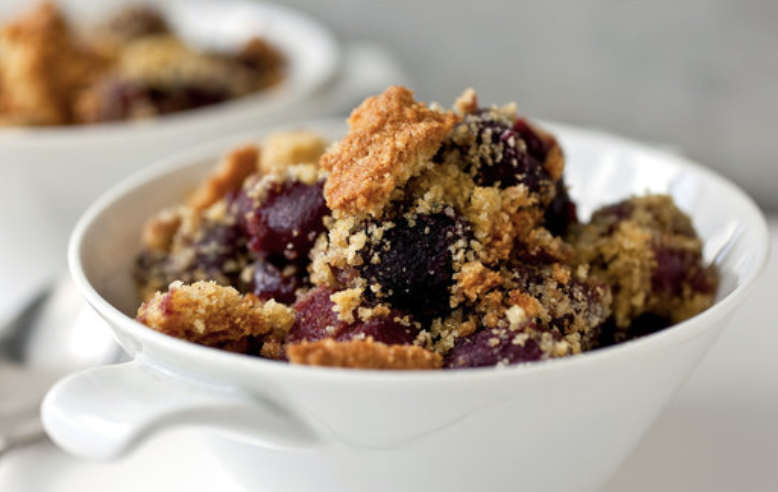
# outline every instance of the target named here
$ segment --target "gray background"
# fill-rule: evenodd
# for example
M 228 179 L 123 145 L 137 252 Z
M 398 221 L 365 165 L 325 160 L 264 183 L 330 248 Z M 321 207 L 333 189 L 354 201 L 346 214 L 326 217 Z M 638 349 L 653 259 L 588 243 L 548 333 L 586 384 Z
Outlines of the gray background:
M 666 144 L 728 175 L 752 193 L 766 209 L 778 211 L 778 167 L 774 163 L 778 125 L 778 2 L 737 1 L 615 2 L 569 1 L 490 1 L 288 0 L 283 3 L 306 12 L 326 23 L 342 41 L 374 40 L 389 48 L 411 75 L 418 98 L 448 105 L 467 85 L 476 88 L 484 104 L 501 104 L 515 100 L 522 112 L 535 117 L 603 129 L 649 142 Z

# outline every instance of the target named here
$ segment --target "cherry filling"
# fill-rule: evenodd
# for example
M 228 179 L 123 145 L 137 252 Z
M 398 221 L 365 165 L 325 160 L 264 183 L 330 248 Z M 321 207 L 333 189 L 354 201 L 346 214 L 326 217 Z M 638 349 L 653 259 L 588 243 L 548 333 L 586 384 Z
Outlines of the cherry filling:
M 378 342 L 389 344 L 411 344 L 420 332 L 410 321 L 410 317 L 396 311 L 391 312 L 387 315 L 375 317 L 367 321 L 358 320 L 352 323 L 348 323 L 340 319 L 334 308 L 335 304 L 330 297 L 335 291 L 325 287 L 318 287 L 301 297 L 292 307 L 296 312 L 295 323 L 288 333 L 286 339 L 286 343 L 298 343 L 302 341 L 316 341 L 325 338 L 331 338 L 341 341 L 371 337 Z
M 656 260 L 656 267 L 652 276 L 652 288 L 654 292 L 669 295 L 680 295 L 683 286 L 687 285 L 696 292 L 707 294 L 713 293 L 715 289 L 715 277 L 704 268 L 703 261 L 700 254 L 687 250 L 654 245 L 653 249 Z
M 488 149 L 489 155 L 476 164 L 477 168 L 475 176 L 476 183 L 482 186 L 498 186 L 502 188 L 523 184 L 533 193 L 543 192 L 553 186 L 551 178 L 543 165 L 547 152 L 547 147 L 523 120 L 517 120 L 512 128 L 504 122 L 486 117 L 487 112 L 467 117 L 474 118 L 476 131 L 475 145 L 480 149 Z
M 297 289 L 310 286 L 304 268 L 294 264 L 279 268 L 269 261 L 259 258 L 252 266 L 252 277 L 249 289 L 261 300 L 266 301 L 272 299 L 280 303 L 289 304 L 295 303 Z
M 385 230 L 379 244 L 369 244 L 363 255 L 362 274 L 372 286 L 380 287 L 379 293 L 374 295 L 372 289 L 367 289 L 367 295 L 379 300 L 386 299 L 396 308 L 411 313 L 420 320 L 429 320 L 449 310 L 450 287 L 453 281 L 452 248 L 456 242 L 465 237 L 465 228 L 462 221 L 452 212 L 427 215 L 418 215 L 410 219 L 404 217 L 396 219 L 394 227 Z
M 567 233 L 570 227 L 579 223 L 577 213 L 577 207 L 570 197 L 563 179 L 556 182 L 556 188 L 554 197 L 544 215 L 544 225 L 553 235 L 564 237 Z
M 291 180 L 271 187 L 258 205 L 246 215 L 248 233 L 250 238 L 249 247 L 260 256 L 268 258 L 280 256 L 288 260 L 306 259 L 318 235 L 325 230 L 323 219 L 329 212 L 323 196 L 323 181 L 310 185 Z
M 543 353 L 540 347 L 534 338 L 529 336 L 525 329 L 530 328 L 534 330 L 538 329 L 534 324 L 530 323 L 521 330 L 514 331 L 506 328 L 494 329 L 483 329 L 468 336 L 457 339 L 456 343 L 445 359 L 444 368 L 468 368 L 500 365 L 507 365 L 540 360 Z
M 157 87 L 119 78 L 111 78 L 103 81 L 94 89 L 98 95 L 97 100 L 98 104 L 89 117 L 96 122 L 103 122 L 123 120 L 146 116 L 151 112 L 159 114 L 167 114 L 210 105 L 222 102 L 230 98 L 225 89 L 217 86 L 210 86 L 190 84 L 173 87 Z
M 325 230 L 323 218 L 329 213 L 322 194 L 323 181 L 310 185 L 294 180 L 288 180 L 281 183 L 272 183 L 259 202 L 253 199 L 245 189 L 229 197 L 229 209 L 237 228 L 248 237 L 248 247 L 257 258 L 251 266 L 251 280 L 248 289 L 263 300 L 274 299 L 279 302 L 290 304 L 294 302 L 297 290 L 310 286 L 306 270 L 310 250 L 319 234 Z

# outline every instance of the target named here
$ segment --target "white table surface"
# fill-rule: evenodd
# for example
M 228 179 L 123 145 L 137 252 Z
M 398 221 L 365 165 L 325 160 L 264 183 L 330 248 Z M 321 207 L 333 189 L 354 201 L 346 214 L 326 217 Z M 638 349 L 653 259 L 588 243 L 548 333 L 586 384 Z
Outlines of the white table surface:
M 644 440 L 608 485 L 600 492 L 775 492 L 778 488 L 778 324 L 774 311 L 778 298 L 778 220 L 778 216 L 770 218 L 773 242 L 770 264 L 754 293 L 741 308 L 707 357 L 658 419 Z M 132 491 L 159 492 L 172 490 L 246 492 L 216 464 L 211 461 L 197 438 L 188 430 L 175 430 L 150 441 L 130 457 L 114 463 L 87 462 L 68 456 L 47 442 L 18 451 L 0 460 L 0 489 L 4 492 L 117 492 Z

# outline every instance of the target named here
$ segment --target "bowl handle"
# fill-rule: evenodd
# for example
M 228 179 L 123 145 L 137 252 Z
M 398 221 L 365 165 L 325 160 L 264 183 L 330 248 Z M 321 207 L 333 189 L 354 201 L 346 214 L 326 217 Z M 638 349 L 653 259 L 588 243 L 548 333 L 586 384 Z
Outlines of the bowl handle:
M 174 425 L 193 425 L 210 428 L 230 437 L 268 447 L 287 449 L 311 448 L 323 442 L 310 423 L 270 400 L 227 388 L 205 385 L 170 375 L 137 361 L 122 364 L 93 368 L 67 377 L 56 384 L 45 397 L 41 410 L 44 427 L 54 442 L 67 451 L 82 457 L 97 459 L 112 459 L 124 455 L 147 437 Z

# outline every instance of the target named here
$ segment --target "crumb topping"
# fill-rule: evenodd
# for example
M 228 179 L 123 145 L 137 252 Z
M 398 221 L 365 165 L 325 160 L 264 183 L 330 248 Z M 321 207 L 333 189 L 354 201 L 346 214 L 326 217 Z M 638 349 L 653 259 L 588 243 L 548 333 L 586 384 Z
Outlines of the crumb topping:
M 349 118 L 350 131 L 337 146 L 322 157 L 320 165 L 330 173 L 325 190 L 328 205 L 333 209 L 349 213 L 367 213 L 378 215 L 394 191 L 430 164 L 430 160 L 446 136 L 458 119 L 453 113 L 442 113 L 431 110 L 424 105 L 415 101 L 410 90 L 400 87 L 391 87 L 381 95 L 369 98 L 358 107 Z
M 304 342 L 296 344 L 290 344 L 287 348 L 287 355 L 291 363 L 305 365 L 328 367 L 363 369 L 396 370 L 420 370 L 437 369 L 442 366 L 442 356 L 419 347 L 410 345 L 388 345 L 373 341 L 372 339 L 338 342 L 331 339 L 326 339 L 314 342 Z
M 188 200 L 188 206 L 195 210 L 205 210 L 218 201 L 225 197 L 228 192 L 237 191 L 242 187 L 245 180 L 251 175 L 257 172 L 258 168 L 259 151 L 256 146 L 250 145 L 231 151 L 191 195 Z
M 334 304 L 333 310 L 335 311 L 340 319 L 348 323 L 353 323 L 355 320 L 354 314 L 355 310 L 359 308 L 362 302 L 361 297 L 364 289 L 354 288 L 333 293 L 330 298 Z M 364 311 L 360 317 L 363 319 L 371 315 Z
M 70 99 L 74 93 L 82 89 L 102 68 L 106 61 L 78 41 L 58 9 L 53 3 L 43 2 L 25 15 L 4 26 L 0 32 L 0 101 L 0 125 L 58 125 L 68 123 L 72 116 Z
M 172 30 L 160 12 L 149 6 L 130 6 L 100 26 L 75 26 L 53 2 L 42 2 L 2 27 L 0 34 L 0 125 L 23 126 L 69 125 L 148 118 L 217 103 L 271 87 L 283 79 L 285 60 L 281 53 L 266 41 L 258 38 L 249 39 L 236 53 L 214 53 L 195 49 Z
M 467 88 L 456 100 L 454 104 L 454 109 L 457 114 L 460 115 L 475 113 L 478 108 L 478 100 L 476 92 L 473 88 Z
M 643 197 L 637 197 L 600 209 L 594 213 L 590 222 L 575 232 L 573 239 L 580 263 L 590 266 L 591 273 L 612 287 L 614 320 L 617 327 L 627 330 L 634 320 L 646 314 L 667 318 L 673 323 L 679 322 L 707 308 L 713 303 L 717 276 L 712 267 L 705 267 L 702 262 L 702 242 L 697 236 L 689 218 L 675 206 L 671 197 L 664 195 L 650 195 Z
M 260 168 L 263 174 L 273 173 L 295 164 L 316 163 L 326 149 L 326 143 L 319 135 L 306 131 L 300 130 L 296 131 L 272 133 L 263 144 L 263 154 L 260 164 Z
M 151 300 L 142 304 L 138 311 L 137 320 L 155 330 L 179 338 L 203 345 L 235 351 L 242 351 L 251 337 L 260 337 L 275 330 L 288 331 L 294 321 L 294 315 L 289 308 L 273 301 L 263 303 L 251 296 L 241 296 L 235 288 L 220 286 L 213 282 L 196 282 L 190 285 L 174 282 L 169 287 L 166 293 L 157 292 Z
M 175 279 L 190 283 L 208 279 L 260 297 L 289 305 L 294 323 L 271 329 L 244 346 L 244 352 L 299 364 L 378 369 L 500 367 L 569 356 L 649 334 L 696 314 L 712 305 L 718 281 L 716 270 L 702 260 L 702 244 L 690 220 L 666 195 L 635 197 L 598 209 L 587 223 L 580 223 L 563 177 L 565 158 L 554 136 L 519 116 L 514 105 L 480 108 L 475 91 L 466 91 L 455 104 L 456 114 L 415 103 L 409 90 L 393 86 L 381 95 L 369 99 L 352 114 L 349 134 L 320 158 L 321 167 L 296 161 L 316 159 L 324 145 L 313 137 L 297 134 L 274 136 L 263 156 L 262 173 L 218 171 L 197 191 L 204 198 L 161 212 L 148 221 L 143 232 L 143 252 L 139 257 L 139 287 L 146 296 Z

